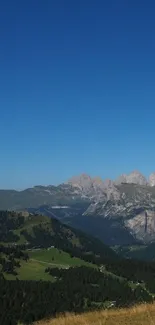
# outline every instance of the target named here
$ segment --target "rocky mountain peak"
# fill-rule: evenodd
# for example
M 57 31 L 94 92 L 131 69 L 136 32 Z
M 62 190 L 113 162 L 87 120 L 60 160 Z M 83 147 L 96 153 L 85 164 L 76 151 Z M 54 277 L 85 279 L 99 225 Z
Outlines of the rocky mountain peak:
M 85 174 L 80 174 L 82 175 L 72 177 L 68 182 L 68 184 L 72 186 L 74 189 L 75 187 L 77 192 L 78 190 L 79 195 L 83 195 L 89 197 L 94 195 L 94 186 L 92 178 L 89 175 Z
M 86 174 L 82 173 L 84 174 L 82 174 L 78 176 L 74 176 L 70 179 L 68 180 L 68 184 L 72 184 L 70 185 L 81 188 L 90 186 L 92 182 L 92 180 L 90 176 Z
M 118 200 L 120 195 L 119 196 L 119 192 L 116 187 L 113 181 L 109 179 L 104 180 L 104 181 L 100 178 L 98 177 L 92 178 L 89 176 L 85 174 L 82 174 L 82 175 L 74 177 L 68 181 L 68 185 L 69 184 L 79 189 L 79 193 L 90 198 L 92 198 L 97 202 L 104 199 L 105 200 L 113 199 Z
M 105 179 L 103 183 L 104 185 L 104 187 L 114 187 L 114 182 L 110 179 Z
M 149 185 L 151 186 L 155 186 L 155 172 L 153 173 L 149 176 Z
M 125 183 L 141 185 L 146 186 L 148 184 L 147 179 L 143 176 L 144 175 L 137 170 L 135 170 L 133 171 L 129 174 L 128 175 L 126 174 L 122 174 L 115 182 L 116 185 L 121 185 L 119 184 Z
M 103 183 L 103 180 L 98 176 L 96 177 L 95 177 L 92 179 L 94 183 L 99 184 L 99 185 Z
M 122 183 L 127 183 L 127 175 L 125 174 L 120 175 L 117 179 L 116 179 L 114 183 L 117 185 L 124 184 Z
M 138 170 L 134 170 L 134 171 L 130 173 L 127 177 L 127 181 L 128 183 L 132 183 L 140 185 L 145 185 L 143 186 L 147 185 L 147 181 L 145 177 L 144 177 L 142 173 L 141 174 Z

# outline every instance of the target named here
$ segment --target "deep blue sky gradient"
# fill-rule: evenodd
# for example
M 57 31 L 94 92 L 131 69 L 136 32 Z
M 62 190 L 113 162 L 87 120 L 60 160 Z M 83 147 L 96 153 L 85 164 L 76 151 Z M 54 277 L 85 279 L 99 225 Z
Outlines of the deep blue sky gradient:
M 84 172 L 93 175 L 99 175 L 104 178 L 114 178 L 123 173 L 138 169 L 147 175 L 155 170 L 155 1 L 131 0 L 77 0 L 13 0 L 1 1 L 0 8 L 0 149 L 0 188 L 15 188 L 20 189 L 37 184 L 55 184 L 64 181 L 73 175 Z

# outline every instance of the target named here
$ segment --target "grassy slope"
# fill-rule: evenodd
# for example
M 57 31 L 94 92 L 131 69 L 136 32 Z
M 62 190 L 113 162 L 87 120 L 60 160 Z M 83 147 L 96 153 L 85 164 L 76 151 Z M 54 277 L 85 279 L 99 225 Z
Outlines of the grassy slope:
M 13 276 L 15 275 L 5 273 L 4 276 L 5 278 L 9 280 L 13 280 L 17 278 L 16 277 L 20 280 L 33 280 L 37 281 L 38 280 L 51 281 L 53 280 L 51 276 L 49 274 L 45 273 L 45 269 L 48 265 L 47 266 L 44 264 L 40 262 L 34 260 L 30 260 L 27 262 L 22 261 L 21 264 L 21 268 L 18 268 L 17 270 L 18 274 L 17 276 Z
M 135 307 L 129 309 L 111 310 L 98 311 L 94 312 L 87 313 L 80 315 L 71 315 L 69 314 L 64 317 L 65 316 L 58 317 L 57 319 L 49 320 L 45 320 L 40 322 L 36 322 L 35 325 L 72 325 L 117 325 L 154 325 L 155 323 L 155 304 L 151 305 L 144 304 L 144 305 L 135 306 Z
M 43 249 L 38 250 L 28 251 L 30 258 L 28 262 L 20 260 L 21 268 L 16 269 L 18 275 L 16 276 L 9 274 L 4 274 L 6 279 L 16 279 L 16 277 L 21 280 L 48 280 L 52 281 L 52 277 L 44 272 L 47 267 L 55 267 L 84 266 L 94 266 L 94 264 L 88 263 L 83 260 L 79 258 L 73 257 L 73 258 L 65 251 L 66 245 L 66 239 L 68 243 L 82 250 L 90 252 L 94 249 L 96 245 L 101 245 L 100 250 L 103 250 L 108 256 L 114 253 L 111 249 L 102 244 L 98 244 L 97 240 L 69 227 L 62 224 L 58 221 L 41 215 L 25 215 L 24 218 L 24 222 L 19 228 L 12 230 L 13 233 L 19 236 L 19 238 L 15 244 L 27 244 L 28 241 L 24 234 L 20 234 L 23 230 L 27 232 L 32 238 L 35 238 L 34 227 L 39 227 L 43 232 L 48 233 L 52 240 L 50 245 L 53 245 L 52 242 L 54 238 L 58 239 L 59 243 L 62 239 L 62 246 L 63 246 L 63 237 L 64 239 L 65 245 L 61 248 L 65 250 L 60 252 L 56 247 L 49 250 Z M 5 216 L 11 219 L 15 217 L 19 218 L 21 217 L 14 213 L 7 216 L 7 212 Z M 39 244 L 44 244 L 43 235 L 41 241 L 43 242 L 39 243 L 39 238 L 38 236 L 37 243 L 33 245 L 36 246 Z M 12 242 L 1 243 L 7 245 L 12 245 Z M 56 244 L 57 246 L 57 239 Z
M 16 244 L 26 244 L 30 243 L 34 246 L 39 246 L 39 245 L 47 247 L 53 245 L 65 251 L 68 251 L 68 247 L 79 250 L 89 253 L 99 254 L 107 258 L 115 258 L 116 256 L 115 252 L 97 239 L 78 230 L 68 226 L 61 223 L 57 220 L 53 218 L 49 218 L 45 216 L 39 215 L 30 215 L 25 216 L 20 221 L 21 215 L 11 212 L 2 211 L 3 219 L 2 217 L 3 222 L 2 223 L 4 227 L 8 224 L 14 219 L 19 226 L 15 230 L 12 226 L 12 233 L 17 236 L 18 235 L 20 239 L 15 239 Z M 7 245 L 12 245 L 12 242 L 6 241 L 1 244 Z M 44 239 L 44 234 L 46 235 Z
M 80 266 L 84 265 L 86 266 L 90 266 L 91 264 L 84 261 L 78 258 L 73 257 L 72 259 L 69 254 L 65 252 L 59 250 L 55 248 L 52 248 L 48 250 L 43 249 L 39 250 L 35 250 L 30 252 L 29 253 L 30 258 L 33 259 L 40 261 L 40 260 L 44 262 L 52 264 L 55 266 L 59 265 L 63 267 L 68 266 Z
M 53 278 L 47 273 L 45 273 L 45 269 L 48 267 L 54 267 L 63 268 L 73 266 L 80 266 L 84 265 L 87 266 L 94 267 L 94 265 L 90 263 L 88 263 L 78 258 L 71 258 L 69 254 L 65 252 L 61 251 L 61 254 L 59 250 L 55 248 L 52 248 L 48 250 L 44 249 L 28 251 L 30 258 L 29 262 L 21 261 L 20 260 L 21 268 L 16 269 L 18 273 L 17 278 L 18 276 L 18 279 L 23 280 L 36 280 L 53 281 Z M 4 275 L 6 279 L 15 279 L 16 277 L 15 275 L 5 273 Z

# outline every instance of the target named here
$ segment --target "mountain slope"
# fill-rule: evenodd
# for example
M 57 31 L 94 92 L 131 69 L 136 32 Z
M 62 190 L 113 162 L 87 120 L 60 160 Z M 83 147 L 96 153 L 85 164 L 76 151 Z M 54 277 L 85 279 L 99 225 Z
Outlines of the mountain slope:
M 117 183 L 107 179 L 103 181 L 99 177 L 93 178 L 85 174 L 70 179 L 68 183 L 57 186 L 37 186 L 21 191 L 0 191 L 0 209 L 26 210 L 31 213 L 37 213 L 57 218 L 65 223 L 83 230 L 99 238 L 109 245 L 133 244 L 141 242 L 145 243 L 149 243 L 155 240 L 155 195 L 154 174 L 151 175 L 149 181 L 138 171 L 134 171 L 129 175 L 124 175 Z
M 31 207 L 35 207 L 35 208 L 45 204 L 48 205 L 55 205 L 53 206 L 61 205 L 61 206 L 65 205 L 65 206 L 69 205 L 73 206 L 76 205 L 76 202 L 82 204 L 83 201 L 85 201 L 81 196 L 76 190 L 76 188 L 73 188 L 71 185 L 67 184 L 62 184 L 58 186 L 34 186 L 36 187 L 26 189 L 22 191 L 8 190 L 0 190 L 0 210 L 16 210 L 23 209 Z
M 29 212 L 34 212 L 42 213 L 49 216 L 54 216 L 66 223 L 90 233 L 93 235 L 98 237 L 106 243 L 110 245 L 120 244 L 121 245 L 132 244 L 141 242 L 146 243 L 155 240 L 155 187 L 137 185 L 135 184 L 126 184 L 116 185 L 107 182 L 107 185 L 103 187 L 100 196 L 96 196 L 96 193 L 92 192 L 92 196 L 85 198 L 82 202 L 78 201 L 76 205 L 71 205 L 67 207 L 59 206 L 55 207 L 51 205 L 42 206 L 36 209 L 28 209 Z M 73 186 L 73 192 L 75 189 Z M 81 191 L 81 197 L 83 195 Z
M 155 261 L 155 244 L 153 241 L 153 243 L 146 245 L 138 245 L 128 246 L 130 245 L 124 246 L 114 246 L 113 249 L 121 256 L 127 258 L 137 259 L 145 261 Z
M 56 219 L 38 215 L 31 215 L 13 212 L 2 211 L 0 214 L 0 240 L 1 244 L 0 249 L 0 284 L 1 288 L 0 293 L 0 323 L 8 325 L 16 325 L 18 321 L 29 324 L 36 320 L 51 316 L 52 317 L 59 313 L 70 312 L 82 312 L 104 308 L 127 306 L 143 301 L 148 302 L 153 302 L 155 290 L 154 275 L 155 277 L 155 267 L 154 263 L 147 263 L 134 260 L 122 259 L 112 250 L 97 239 L 92 237 L 61 223 Z M 51 262 L 52 249 L 55 257 L 59 259 L 62 253 L 62 258 L 72 259 L 72 267 L 61 268 L 59 263 L 54 266 Z M 9 266 L 16 266 L 17 269 L 22 268 L 22 272 L 29 273 L 28 277 L 22 276 L 21 270 L 15 273 L 16 281 L 8 281 L 15 269 Z M 31 262 L 36 261 L 35 267 L 36 275 L 33 273 L 31 278 L 29 266 Z M 42 276 L 38 272 L 39 264 L 42 257 Z M 91 264 L 84 263 L 80 267 L 81 260 L 92 263 L 91 267 L 85 267 Z M 9 304 L 9 313 L 5 312 Z M 6 253 L 6 261 L 3 260 Z M 41 279 L 45 281 L 36 281 Z M 75 260 L 75 256 L 79 258 Z
M 92 325 L 128 325 L 154 325 L 155 315 L 155 305 L 153 304 L 143 304 L 141 305 L 135 306 L 131 308 L 123 309 L 96 311 L 98 312 L 91 312 L 80 315 L 68 314 L 65 316 L 59 316 L 57 319 L 45 320 L 35 323 L 35 325 L 71 325 L 69 324 L 76 325 L 85 325 L 83 324 Z
M 149 182 L 150 186 L 155 186 L 155 173 L 152 173 L 149 177 Z
M 14 212 L 10 212 L 0 211 L 0 242 L 8 245 L 21 245 L 25 246 L 29 248 L 36 247 L 47 248 L 51 246 L 55 247 L 71 254 L 72 256 L 79 257 L 87 261 L 93 261 L 97 263 L 102 259 L 116 258 L 117 256 L 114 251 L 97 239 L 83 233 L 84 232 L 79 231 L 61 223 L 57 220 L 53 218 L 49 218 L 44 216 L 34 215 L 30 215 L 23 217 L 22 214 L 18 214 Z
M 128 175 L 124 174 L 119 177 L 115 182 L 116 186 L 117 185 L 124 183 L 135 184 L 144 186 L 149 184 L 149 180 L 148 182 L 147 179 L 138 171 L 136 170 L 132 172 Z

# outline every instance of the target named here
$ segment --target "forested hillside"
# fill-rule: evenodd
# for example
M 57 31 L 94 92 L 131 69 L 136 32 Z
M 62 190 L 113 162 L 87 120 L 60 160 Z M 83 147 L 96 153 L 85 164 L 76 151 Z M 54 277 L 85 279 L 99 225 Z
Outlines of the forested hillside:
M 99 263 L 100 258 L 117 258 L 116 253 L 112 249 L 105 245 L 99 240 L 93 237 L 73 228 L 68 226 L 61 223 L 56 219 L 38 215 L 29 215 L 29 214 L 25 216 L 21 213 L 10 212 L 4 211 L 0 211 L 0 242 L 22 246 L 26 248 L 38 247 L 47 248 L 51 246 L 55 246 L 56 248 L 61 249 L 70 253 L 74 256 L 80 257 L 80 255 L 85 259 Z
M 120 307 L 129 306 L 143 301 L 150 302 L 154 301 L 155 289 L 155 262 L 142 262 L 135 260 L 124 259 L 120 257 L 111 249 L 98 240 L 92 237 L 65 225 L 61 224 L 58 220 L 38 215 L 33 215 L 4 211 L 0 211 L 0 284 L 1 288 L 0 293 L 0 324 L 11 325 L 15 325 L 19 322 L 29 324 L 34 321 L 48 317 L 53 317 L 62 312 L 82 312 L 104 308 Z
M 152 243 L 147 245 L 141 244 L 142 245 L 122 246 L 114 246 L 113 249 L 121 256 L 127 258 L 131 258 L 148 261 L 155 261 L 155 244 L 153 241 Z
M 127 306 L 143 301 L 149 302 L 153 301 L 152 296 L 143 288 L 136 285 L 133 289 L 126 280 L 106 274 L 92 268 L 72 268 L 68 270 L 46 270 L 54 275 L 56 279 L 54 283 L 47 282 L 27 281 L 12 281 L 0 280 L 0 284 L 1 288 L 0 293 L 0 324 L 10 325 L 15 325 L 19 321 L 29 325 L 33 321 L 50 316 L 55 316 L 59 313 L 66 312 L 81 312 L 103 308 L 109 308 L 113 306 L 119 307 L 122 306 Z

